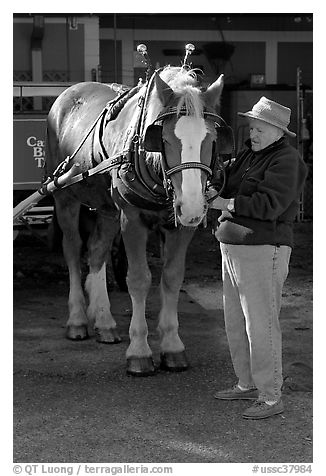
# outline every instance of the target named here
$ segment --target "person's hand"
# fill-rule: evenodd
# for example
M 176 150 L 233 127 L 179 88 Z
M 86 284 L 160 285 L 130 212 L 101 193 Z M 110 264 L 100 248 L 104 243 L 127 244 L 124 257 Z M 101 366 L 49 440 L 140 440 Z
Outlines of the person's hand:
M 232 215 L 231 212 L 227 211 L 222 211 L 222 213 L 219 217 L 218 220 L 220 224 L 225 218 L 229 218 L 233 216 Z
M 217 192 L 214 187 L 209 187 L 206 193 L 206 199 L 209 200 L 216 196 L 217 196 Z
M 218 209 L 218 210 L 227 211 L 227 206 L 229 202 L 229 199 L 225 199 L 219 196 L 209 204 L 209 208 Z M 214 196 L 213 194 L 212 196 Z

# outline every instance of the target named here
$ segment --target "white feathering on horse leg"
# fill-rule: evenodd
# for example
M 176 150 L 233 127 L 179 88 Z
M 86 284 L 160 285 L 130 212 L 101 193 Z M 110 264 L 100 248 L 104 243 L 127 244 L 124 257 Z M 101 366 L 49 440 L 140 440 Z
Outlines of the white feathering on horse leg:
M 146 300 L 151 282 L 151 274 L 147 265 L 144 265 L 135 270 L 133 275 L 131 271 L 128 274 L 128 288 L 132 304 L 132 315 L 129 330 L 130 343 L 126 353 L 127 358 L 132 357 L 148 357 L 153 355 L 147 340 L 148 336 L 148 328 L 145 315 Z M 143 272 L 139 274 L 141 268 Z
M 178 303 L 180 290 L 184 276 L 184 266 L 187 247 L 193 236 L 194 230 L 183 228 L 177 233 L 167 231 L 165 235 L 164 256 L 164 263 L 162 273 L 160 286 L 161 304 L 161 309 L 159 315 L 158 329 L 161 337 L 161 350 L 164 354 L 165 352 L 178 353 L 184 351 L 185 347 L 179 336 L 178 331 L 179 326 L 178 319 Z
M 106 286 L 106 263 L 104 262 L 101 268 L 98 272 L 90 272 L 87 277 L 85 287 L 89 297 L 89 305 L 87 311 L 87 316 L 90 321 L 94 323 L 94 328 L 106 330 L 112 329 L 116 327 L 116 323 L 111 313 L 111 309 Z

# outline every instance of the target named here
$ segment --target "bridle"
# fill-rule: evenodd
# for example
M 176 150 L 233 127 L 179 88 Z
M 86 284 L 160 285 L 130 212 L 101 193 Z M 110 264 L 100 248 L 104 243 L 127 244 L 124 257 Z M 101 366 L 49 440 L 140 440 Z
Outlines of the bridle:
M 167 197 L 171 197 L 173 190 L 171 176 L 184 170 L 191 169 L 199 169 L 205 172 L 208 178 L 211 179 L 214 175 L 215 163 L 219 162 L 220 169 L 224 171 L 223 161 L 220 160 L 219 155 L 215 157 L 213 155 L 209 166 L 200 162 L 194 161 L 181 163 L 172 167 L 168 167 L 162 136 L 163 122 L 167 119 L 175 116 L 178 117 L 187 114 L 186 108 L 182 108 L 178 111 L 176 107 L 171 107 L 162 112 L 158 116 L 147 129 L 140 141 L 140 147 L 150 152 L 159 152 L 160 154 L 161 169 L 163 177 L 163 184 Z M 222 117 L 215 113 L 204 111 L 203 113 L 203 117 L 211 120 L 215 123 L 215 128 L 227 128 L 232 131 Z M 149 148 L 146 144 L 147 134 L 151 134 L 154 128 L 159 128 L 160 145 L 154 150 Z M 234 151 L 234 140 L 232 135 L 232 148 Z M 222 191 L 222 188 L 219 192 L 219 195 Z

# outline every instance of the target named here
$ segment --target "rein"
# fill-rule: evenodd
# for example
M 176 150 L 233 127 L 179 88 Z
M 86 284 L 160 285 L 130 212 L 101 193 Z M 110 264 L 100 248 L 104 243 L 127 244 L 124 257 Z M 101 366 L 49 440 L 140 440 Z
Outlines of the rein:
M 208 175 L 212 175 L 212 171 L 210 167 L 209 167 L 204 164 L 197 162 L 185 162 L 181 164 L 180 164 L 169 169 L 165 171 L 165 172 L 168 177 L 176 173 L 186 169 L 197 168 L 204 170 Z

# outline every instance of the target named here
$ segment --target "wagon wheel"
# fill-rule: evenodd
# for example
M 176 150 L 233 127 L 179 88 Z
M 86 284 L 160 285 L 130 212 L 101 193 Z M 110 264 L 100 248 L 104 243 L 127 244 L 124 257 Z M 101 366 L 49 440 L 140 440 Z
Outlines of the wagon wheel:
M 127 292 L 128 290 L 126 281 L 126 277 L 128 268 L 128 263 L 121 231 L 120 229 L 116 234 L 113 239 L 111 250 L 111 258 L 113 271 L 115 279 L 121 291 Z

